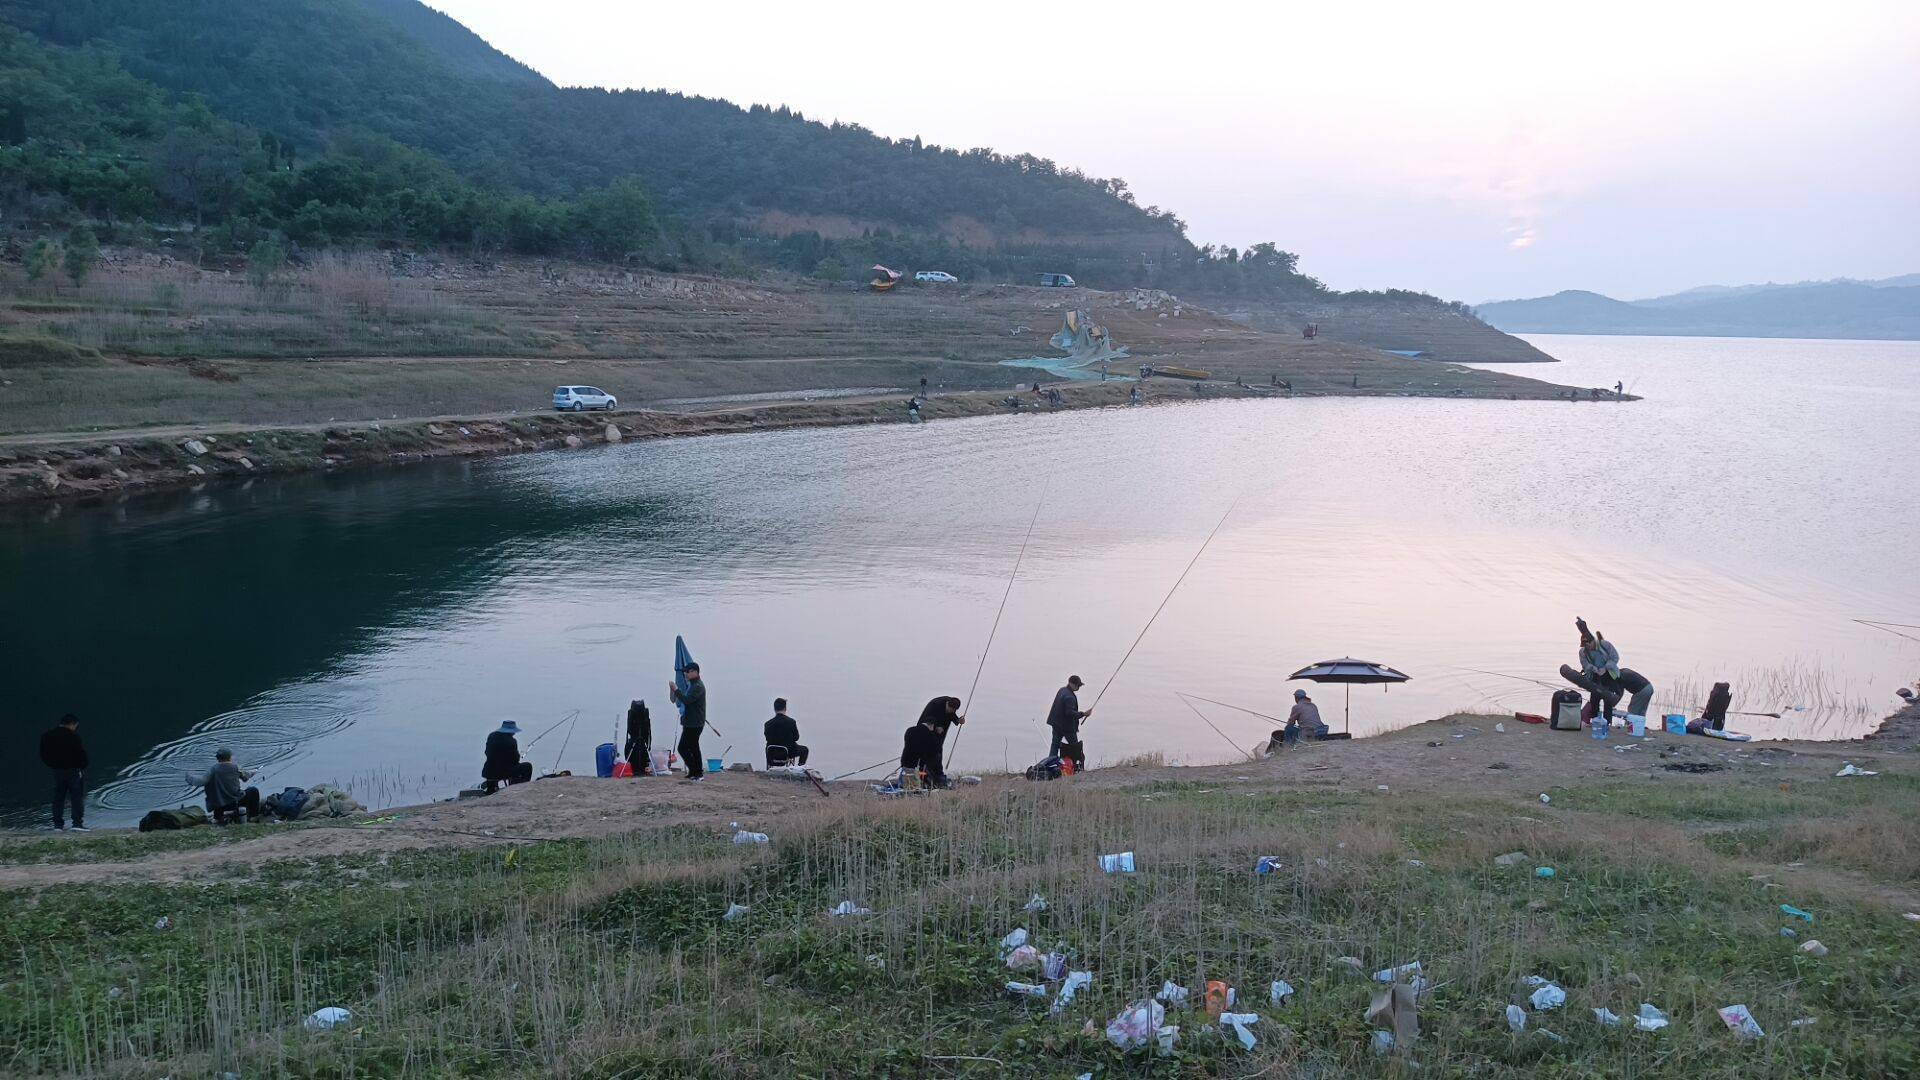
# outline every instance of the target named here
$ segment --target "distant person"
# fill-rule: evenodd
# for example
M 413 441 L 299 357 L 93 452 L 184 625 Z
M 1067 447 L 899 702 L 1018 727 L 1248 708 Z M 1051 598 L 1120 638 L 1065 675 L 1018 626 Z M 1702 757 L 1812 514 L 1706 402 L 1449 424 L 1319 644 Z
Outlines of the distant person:
M 1717 682 L 1713 686 L 1708 696 L 1701 718 L 1705 726 L 1717 731 L 1725 730 L 1726 717 L 1732 701 L 1729 682 Z
M 651 744 L 652 734 L 650 712 L 643 700 L 632 700 L 627 711 L 625 755 L 636 775 L 652 775 Z
M 482 774 L 484 790 L 491 795 L 503 783 L 510 785 L 530 782 L 533 774 L 533 764 L 521 760 L 517 737 L 520 729 L 513 720 L 504 720 L 498 729 L 488 735 L 485 745 L 485 757 Z
M 1142 395 L 1140 385 L 1137 383 L 1131 387 L 1129 397 L 1129 404 L 1136 406 L 1142 404 Z
M 905 732 L 900 764 L 903 771 L 911 770 L 920 773 L 928 787 L 945 788 L 950 786 L 944 770 L 944 748 L 947 731 L 953 723 L 964 724 L 965 720 L 959 713 L 960 700 L 956 697 L 942 696 L 933 699 L 926 705 L 915 724 Z
M 670 698 L 681 707 L 681 732 L 678 745 L 678 751 L 687 770 L 687 781 L 700 781 L 705 774 L 700 739 L 706 723 L 707 703 L 706 689 L 697 663 L 689 662 L 683 670 L 688 684 L 685 693 L 670 683 L 669 688 Z
M 79 720 L 75 714 L 62 715 L 57 724 L 43 733 L 40 740 L 39 751 L 42 763 L 52 771 L 52 828 L 67 831 L 66 812 L 70 807 L 73 831 L 92 831 L 84 825 L 85 802 L 84 789 L 84 771 L 88 768 L 89 758 L 78 733 Z
M 928 380 L 925 376 L 919 377 L 919 396 L 925 398 L 928 394 Z
M 1622 381 L 1617 381 L 1614 390 L 1617 399 L 1623 399 L 1624 395 L 1624 386 Z
M 773 706 L 775 715 L 763 724 L 766 744 L 766 762 L 768 767 L 789 764 L 806 765 L 809 754 L 808 747 L 800 743 L 797 722 L 788 713 L 788 701 L 783 697 L 774 699 Z
M 233 760 L 233 750 L 221 747 L 216 751 L 214 765 L 202 774 L 189 774 L 190 782 L 203 789 L 206 807 L 217 826 L 261 817 L 260 795 L 258 788 L 244 785 L 255 774 L 238 766 Z
M 1320 738 L 1329 733 L 1329 728 L 1323 721 L 1317 706 L 1303 689 L 1296 689 L 1293 694 L 1294 703 L 1288 715 L 1284 731 L 1285 741 L 1298 741 L 1303 737 Z
M 1611 722 L 1613 710 L 1626 690 L 1621 680 L 1620 656 L 1617 648 L 1602 635 L 1590 629 L 1583 619 L 1576 617 L 1576 626 L 1579 633 L 1579 648 L 1580 672 L 1590 693 L 1589 710 L 1591 717 Z
M 1091 715 L 1092 709 L 1081 710 L 1078 705 L 1077 693 L 1084 684 L 1080 676 L 1074 675 L 1056 692 L 1046 722 L 1053 733 L 1048 756 L 1062 757 L 1072 761 L 1076 771 L 1085 770 L 1084 745 L 1079 739 L 1078 729 L 1080 721 Z
M 1358 389 L 1358 378 L 1357 373 L 1352 377 L 1352 382 L 1351 384 L 1353 389 Z

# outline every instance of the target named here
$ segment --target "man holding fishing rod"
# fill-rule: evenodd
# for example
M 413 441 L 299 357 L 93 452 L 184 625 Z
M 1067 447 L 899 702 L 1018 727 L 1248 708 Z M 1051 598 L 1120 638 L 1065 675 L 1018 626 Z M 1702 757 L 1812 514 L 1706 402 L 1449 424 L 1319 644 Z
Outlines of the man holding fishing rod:
M 1048 757 L 1062 757 L 1071 761 L 1075 771 L 1083 771 L 1085 767 L 1084 745 L 1079 739 L 1078 729 L 1080 721 L 1092 715 L 1093 709 L 1081 710 L 1078 705 L 1077 693 L 1085 683 L 1078 675 L 1072 675 L 1056 693 L 1046 721 L 1053 734 Z
M 686 685 L 684 690 L 675 684 L 669 684 L 670 699 L 681 707 L 681 734 L 678 745 L 678 751 L 687 770 L 686 780 L 698 782 L 704 777 L 704 763 L 700 742 L 701 733 L 707 724 L 706 691 L 697 662 L 688 661 L 682 670 Z

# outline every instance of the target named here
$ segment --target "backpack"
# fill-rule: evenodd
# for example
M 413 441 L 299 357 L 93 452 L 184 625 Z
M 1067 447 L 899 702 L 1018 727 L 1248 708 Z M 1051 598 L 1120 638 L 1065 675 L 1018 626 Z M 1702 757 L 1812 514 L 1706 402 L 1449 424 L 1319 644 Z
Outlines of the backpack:
M 201 807 L 192 805 L 171 809 L 158 809 L 145 814 L 138 824 L 138 831 L 142 832 L 178 830 L 208 824 L 207 814 Z
M 268 796 L 263 802 L 263 808 L 280 820 L 297 820 L 307 800 L 306 789 L 290 786 L 275 794 Z
M 1060 778 L 1063 772 L 1063 760 L 1057 756 L 1051 756 L 1026 769 L 1026 779 L 1038 781 L 1053 780 Z

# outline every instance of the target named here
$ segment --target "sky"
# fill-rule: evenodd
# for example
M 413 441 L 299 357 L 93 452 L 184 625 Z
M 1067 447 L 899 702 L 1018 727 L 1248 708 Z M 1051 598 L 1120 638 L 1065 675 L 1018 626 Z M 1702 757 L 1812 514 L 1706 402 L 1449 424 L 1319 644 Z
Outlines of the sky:
M 1920 273 L 1920 1 L 1828 0 L 1819 4 L 1693 0 L 1439 4 L 1356 0 L 1344 4 L 918 3 L 633 3 L 623 0 L 428 0 L 500 48 L 560 84 L 669 89 L 744 103 L 786 104 L 815 119 L 858 123 L 883 135 L 1047 157 L 1093 175 L 1124 177 L 1142 203 L 1175 210 L 1196 242 L 1244 247 L 1267 240 L 1300 254 L 1302 268 L 1337 288 L 1413 287 L 1470 303 L 1583 288 L 1631 299 L 1702 285 Z

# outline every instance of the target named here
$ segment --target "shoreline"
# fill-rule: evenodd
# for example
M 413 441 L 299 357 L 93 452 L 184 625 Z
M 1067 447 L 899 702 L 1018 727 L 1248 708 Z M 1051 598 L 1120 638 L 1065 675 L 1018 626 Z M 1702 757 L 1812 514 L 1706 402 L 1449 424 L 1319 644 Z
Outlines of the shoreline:
M 497 456 L 644 440 L 771 430 L 907 422 L 903 389 L 898 394 L 757 403 L 739 407 L 679 412 L 637 409 L 598 413 L 547 412 L 294 425 L 180 425 L 95 433 L 50 433 L 0 437 L 0 505 L 66 504 L 239 481 L 270 475 L 354 471 L 448 459 Z M 1454 386 L 1423 393 L 1386 385 L 1376 390 L 1316 386 L 1282 394 L 1256 385 L 1149 381 L 1145 406 L 1166 401 L 1284 397 L 1382 397 L 1499 400 L 1565 400 L 1570 388 L 1512 376 L 1484 385 Z M 999 390 L 948 392 L 924 400 L 924 421 L 1007 414 L 1006 397 L 1031 401 L 1030 392 Z M 1060 407 L 1023 407 L 1022 414 L 1126 406 L 1131 379 L 1108 382 L 1055 384 L 1066 400 Z

